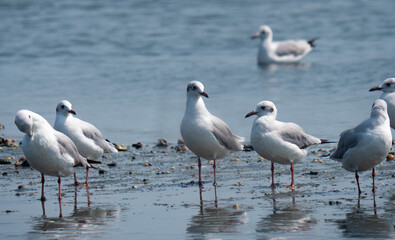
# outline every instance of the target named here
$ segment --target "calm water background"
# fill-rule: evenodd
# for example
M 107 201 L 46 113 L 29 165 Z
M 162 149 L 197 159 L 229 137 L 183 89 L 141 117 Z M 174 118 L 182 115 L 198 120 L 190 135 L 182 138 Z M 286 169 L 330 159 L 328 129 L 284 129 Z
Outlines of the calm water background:
M 23 108 L 38 112 L 53 125 L 55 118 L 55 107 L 60 100 L 67 99 L 72 103 L 78 117 L 96 125 L 106 138 L 118 143 L 130 144 L 139 141 L 152 144 L 158 138 L 165 138 L 174 144 L 180 136 L 179 127 L 185 108 L 187 82 L 194 80 L 202 80 L 210 97 L 204 101 L 209 110 L 226 121 L 234 132 L 249 139 L 252 119 L 244 119 L 244 115 L 253 109 L 258 101 L 271 99 L 277 106 L 279 120 L 296 122 L 313 135 L 336 140 L 340 132 L 359 123 L 369 115 L 372 102 L 380 95 L 376 92 L 368 93 L 370 88 L 379 84 L 386 78 L 395 76 L 395 0 L 363 1 L 261 1 L 257 0 L 237 1 L 76 1 L 37 1 L 1 0 L 0 5 L 0 123 L 6 126 L 0 133 L 8 138 L 22 139 L 22 135 L 13 124 L 15 112 Z M 256 64 L 258 41 L 249 38 L 263 23 L 272 26 L 275 40 L 319 38 L 316 49 L 308 55 L 297 65 L 261 67 Z M 240 231 L 250 233 L 257 229 L 249 228 Z M 142 234 L 150 230 L 142 228 Z M 116 221 L 127 221 L 124 217 Z

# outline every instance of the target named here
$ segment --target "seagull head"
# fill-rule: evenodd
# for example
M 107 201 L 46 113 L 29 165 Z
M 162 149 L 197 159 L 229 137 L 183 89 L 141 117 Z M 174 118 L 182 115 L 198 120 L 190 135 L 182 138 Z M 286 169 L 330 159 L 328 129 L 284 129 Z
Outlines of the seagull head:
M 34 120 L 33 119 L 35 114 L 32 112 L 28 110 L 19 110 L 16 115 L 15 119 L 15 123 L 18 128 L 21 132 L 25 133 L 29 136 L 32 136 L 33 134 L 33 124 Z
M 70 114 L 76 115 L 76 112 L 72 109 L 72 105 L 69 101 L 65 100 L 63 100 L 57 105 L 56 110 L 57 114 L 62 114 L 66 116 L 68 116 Z
M 272 36 L 272 31 L 270 27 L 266 25 L 264 25 L 260 27 L 260 31 L 257 33 L 251 36 L 252 39 L 259 38 L 265 39 L 266 38 L 269 36 Z
M 372 110 L 371 111 L 372 115 L 376 113 L 381 112 L 387 113 L 387 104 L 384 100 L 380 99 L 379 99 L 375 100 L 375 101 L 372 106 Z
M 382 90 L 384 92 L 395 92 L 395 78 L 388 78 L 379 86 L 374 87 L 369 90 L 370 91 Z
M 273 102 L 269 101 L 262 101 L 257 104 L 256 109 L 246 114 L 245 118 L 247 118 L 253 115 L 262 116 L 272 116 L 276 117 L 277 113 L 277 111 L 276 107 Z
M 208 94 L 205 92 L 204 91 L 204 86 L 201 82 L 197 81 L 192 81 L 188 83 L 187 90 L 187 96 L 191 96 L 197 98 L 201 97 L 199 96 L 203 96 L 207 98 L 208 98 Z

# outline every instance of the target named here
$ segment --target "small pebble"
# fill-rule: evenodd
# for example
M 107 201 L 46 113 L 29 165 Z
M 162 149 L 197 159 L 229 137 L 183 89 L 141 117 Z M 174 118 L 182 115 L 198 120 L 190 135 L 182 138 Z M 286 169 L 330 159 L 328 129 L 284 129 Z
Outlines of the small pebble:
M 103 174 L 107 171 L 105 170 L 100 168 L 98 172 L 100 173 L 98 174 Z
M 112 161 L 111 161 L 106 165 L 110 167 L 114 167 L 118 164 L 116 162 Z
M 0 164 L 11 164 L 11 161 L 10 161 L 6 159 L 0 159 Z
M 28 187 L 25 185 L 20 185 L 19 184 L 18 189 L 26 189 Z
M 237 210 L 241 209 L 240 208 L 240 204 L 237 203 L 233 205 L 233 208 Z
M 143 147 L 143 144 L 140 142 L 136 142 L 138 143 L 132 144 L 132 148 L 133 147 L 137 149 L 139 149 Z
M 168 145 L 167 141 L 164 139 L 158 139 L 158 141 L 156 145 L 158 147 L 167 147 Z

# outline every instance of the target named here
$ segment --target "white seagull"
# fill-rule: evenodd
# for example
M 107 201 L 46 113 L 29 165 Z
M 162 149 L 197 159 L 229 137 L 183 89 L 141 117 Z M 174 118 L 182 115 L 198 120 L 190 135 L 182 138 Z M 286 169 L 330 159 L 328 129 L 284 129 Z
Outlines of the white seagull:
M 318 38 L 314 38 L 310 40 L 295 40 L 277 41 L 273 41 L 273 34 L 271 28 L 266 25 L 262 25 L 259 32 L 251 36 L 252 39 L 259 38 L 261 39 L 258 52 L 258 64 L 284 63 L 296 63 L 298 62 L 315 47 L 314 41 Z
M 30 165 L 41 173 L 42 181 L 41 201 L 45 201 L 44 190 L 44 175 L 57 176 L 58 178 L 59 192 L 59 199 L 61 199 L 61 178 L 69 175 L 74 172 L 73 166 L 84 166 L 86 169 L 86 180 L 85 184 L 88 185 L 88 174 L 90 166 L 85 158 L 81 156 L 73 142 L 64 134 L 53 129 L 45 119 L 40 115 L 28 110 L 21 110 L 17 112 L 15 119 L 15 123 L 20 131 L 26 134 L 22 141 L 22 149 Z M 76 177 L 74 173 L 75 183 L 77 183 Z
M 204 85 L 198 81 L 190 81 L 187 87 L 187 101 L 185 114 L 180 126 L 181 134 L 187 147 L 198 157 L 199 177 L 199 184 L 202 185 L 201 172 L 201 157 L 210 160 L 214 160 L 213 169 L 214 167 L 214 181 L 213 185 L 216 186 L 216 160 L 224 157 L 231 153 L 231 152 L 243 150 L 242 143 L 245 139 L 232 133 L 227 124 L 219 118 L 211 114 L 206 108 L 202 96 L 208 98 L 207 94 L 204 90 Z
M 81 120 L 73 116 L 77 113 L 72 109 L 72 105 L 68 100 L 63 100 L 56 106 L 56 118 L 54 128 L 59 131 L 67 135 L 74 142 L 78 149 L 81 155 L 89 159 L 93 159 L 94 160 L 102 156 L 103 152 L 107 153 L 111 153 L 118 152 L 116 148 L 110 143 L 103 139 L 101 132 L 93 125 L 87 122 Z
M 384 92 L 380 95 L 380 99 L 383 99 L 387 104 L 387 110 L 390 120 L 390 124 L 391 128 L 395 129 L 395 78 L 388 78 L 379 86 L 374 87 L 369 90 L 369 91 L 373 91 L 380 90 Z
M 276 120 L 277 112 L 276 106 L 270 101 L 260 101 L 257 105 L 255 110 L 248 113 L 245 117 L 249 117 L 253 115 L 258 115 L 254 121 L 251 132 L 251 143 L 255 151 L 262 157 L 271 161 L 272 182 L 271 186 L 275 188 L 274 179 L 274 163 L 287 164 L 291 164 L 291 183 L 290 187 L 294 190 L 294 168 L 293 164 L 302 160 L 307 154 L 307 148 L 312 145 L 331 142 L 306 134 L 301 127 L 294 123 L 289 122 L 289 123 Z
M 385 101 L 381 99 L 377 99 L 372 106 L 370 118 L 364 121 L 355 127 L 344 131 L 341 133 L 339 142 L 337 148 L 330 156 L 330 158 L 341 162 L 344 168 L 349 171 L 354 172 L 358 187 L 358 193 L 361 194 L 358 172 L 364 171 L 372 169 L 373 185 L 372 191 L 375 192 L 375 186 L 374 181 L 375 171 L 374 167 L 385 159 L 392 146 L 392 138 L 388 115 L 387 112 L 387 105 Z

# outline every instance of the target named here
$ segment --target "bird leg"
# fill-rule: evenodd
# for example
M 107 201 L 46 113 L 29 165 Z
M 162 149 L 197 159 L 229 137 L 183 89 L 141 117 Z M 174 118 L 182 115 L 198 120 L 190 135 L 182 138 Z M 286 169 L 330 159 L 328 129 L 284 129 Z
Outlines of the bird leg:
M 78 181 L 77 182 L 76 174 L 74 171 L 74 184 L 75 186 L 79 186 L 80 185 Z
M 45 181 L 44 174 L 41 174 L 42 189 L 41 194 L 41 199 L 39 200 L 43 201 L 47 200 L 46 199 L 44 195 L 44 185 Z
M 214 159 L 213 167 L 214 171 L 214 181 L 213 186 L 217 186 L 216 177 L 216 160 Z
M 375 168 L 372 168 L 372 172 L 373 184 L 372 192 L 376 192 L 375 187 L 375 174 L 376 176 L 375 172 Z
M 273 190 L 275 188 L 274 177 L 274 162 L 271 162 L 271 166 L 272 180 L 271 186 Z
M 292 161 L 291 164 L 291 168 L 290 166 L 291 174 L 291 183 L 290 187 L 293 189 L 294 189 L 294 185 L 295 187 L 294 182 L 294 167 Z
M 355 177 L 357 182 L 358 190 L 358 191 L 359 196 L 362 192 L 360 188 L 359 179 L 358 172 L 356 169 L 355 173 Z
M 84 185 L 88 186 L 88 181 L 89 171 L 89 167 L 86 167 L 86 180 Z
M 201 166 L 201 160 L 199 156 L 198 159 L 198 167 L 199 179 L 198 183 L 200 187 L 201 186 L 203 185 L 201 177 L 201 168 L 202 164 Z
M 58 199 L 61 200 L 61 178 L 62 177 L 58 176 L 58 180 L 59 194 Z

